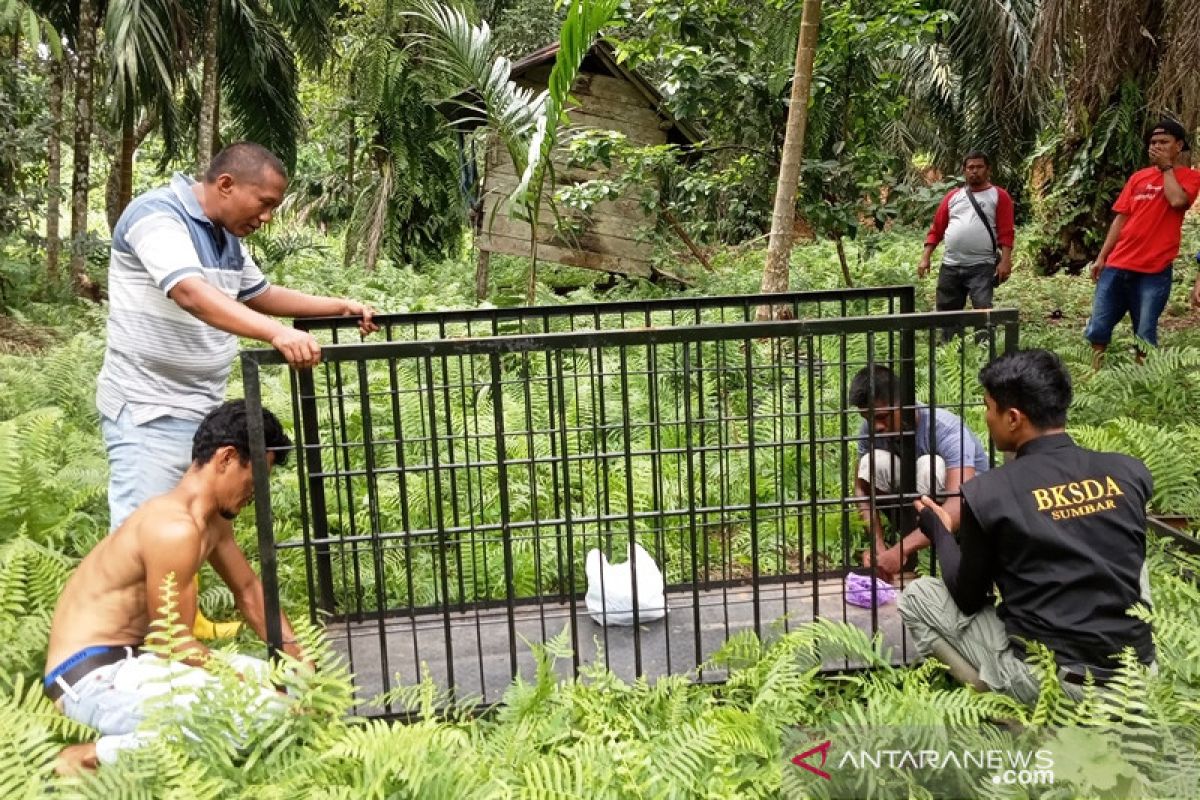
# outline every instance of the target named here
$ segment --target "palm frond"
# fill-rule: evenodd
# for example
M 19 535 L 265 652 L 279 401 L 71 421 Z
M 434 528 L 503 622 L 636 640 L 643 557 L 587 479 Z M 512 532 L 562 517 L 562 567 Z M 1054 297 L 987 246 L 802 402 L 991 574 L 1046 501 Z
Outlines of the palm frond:
M 225 104 L 238 137 L 254 141 L 271 150 L 291 169 L 295 164 L 297 143 L 302 124 L 298 98 L 295 57 L 278 25 L 258 0 L 230 0 L 222 4 L 218 43 L 220 78 Z
M 339 0 L 272 0 L 271 5 L 272 16 L 287 33 L 290 40 L 295 46 L 296 53 L 308 67 L 319 70 L 331 55 L 335 39 L 333 24 L 341 10 L 342 4 Z

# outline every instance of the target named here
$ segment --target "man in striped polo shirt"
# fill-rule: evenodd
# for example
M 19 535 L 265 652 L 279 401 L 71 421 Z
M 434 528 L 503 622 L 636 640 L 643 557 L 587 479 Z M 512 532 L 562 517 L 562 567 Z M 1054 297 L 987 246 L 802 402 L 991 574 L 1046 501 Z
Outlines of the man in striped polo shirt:
M 377 329 L 371 308 L 353 300 L 311 295 L 269 284 L 240 239 L 267 223 L 283 198 L 288 182 L 285 167 L 274 154 L 257 144 L 240 141 L 215 155 L 201 183 L 177 173 L 169 185 L 146 193 L 133 200 L 121 216 L 113 232 L 109 272 L 110 307 L 105 358 L 98 380 L 96 397 L 110 465 L 110 530 L 115 530 L 142 502 L 172 489 L 189 466 L 193 436 L 202 418 L 223 401 L 240 335 L 271 344 L 296 368 L 312 367 L 320 360 L 320 346 L 310 334 L 288 326 L 272 317 L 347 315 L 362 317 L 359 326 L 365 334 Z

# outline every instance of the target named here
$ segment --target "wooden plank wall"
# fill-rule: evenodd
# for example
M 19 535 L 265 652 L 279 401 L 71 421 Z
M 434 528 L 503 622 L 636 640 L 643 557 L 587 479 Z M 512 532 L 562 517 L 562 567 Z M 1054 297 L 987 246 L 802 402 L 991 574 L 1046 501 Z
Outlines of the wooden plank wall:
M 580 236 L 559 236 L 552 225 L 552 212 L 543 208 L 539 226 L 539 259 L 575 266 L 632 275 L 650 276 L 651 244 L 638 240 L 638 233 L 652 227 L 653 219 L 645 214 L 636 200 L 624 198 L 597 204 L 591 212 L 591 223 Z M 594 73 L 582 73 L 573 92 L 579 104 L 568 111 L 572 125 L 618 131 L 635 143 L 649 145 L 666 143 L 667 136 L 661 119 L 638 89 L 623 79 Z M 503 209 L 503 200 L 516 187 L 519 177 L 506 151 L 494 139 L 487 148 L 483 197 L 483 228 L 477 240 L 479 250 L 527 256 L 531 253 L 529 224 L 512 218 Z M 563 154 L 554 156 L 556 187 L 604 176 L 601 171 L 566 168 Z M 520 82 L 540 89 L 546 85 L 550 69 L 549 65 L 528 71 Z M 556 188 L 547 184 L 547 196 Z

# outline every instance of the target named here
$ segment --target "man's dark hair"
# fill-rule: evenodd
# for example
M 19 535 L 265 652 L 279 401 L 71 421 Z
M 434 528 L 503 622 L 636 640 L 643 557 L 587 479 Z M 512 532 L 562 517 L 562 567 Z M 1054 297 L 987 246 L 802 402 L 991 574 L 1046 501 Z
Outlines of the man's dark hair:
M 242 463 L 247 463 L 251 457 L 246 405 L 244 400 L 239 399 L 226 402 L 214 409 L 201 422 L 193 439 L 192 462 L 199 467 L 207 464 L 219 448 L 226 446 L 234 447 Z M 266 450 L 274 452 L 276 467 L 285 464 L 292 443 L 285 433 L 279 421 L 271 411 L 262 409 Z
M 963 158 L 962 165 L 965 166 L 970 160 L 982 160 L 990 169 L 991 165 L 989 156 L 981 150 L 976 149 L 968 152 Z
M 221 174 L 227 173 L 233 176 L 236 180 L 254 183 L 261 177 L 264 169 L 269 169 L 286 179 L 288 177 L 286 168 L 280 159 L 268 149 L 256 143 L 248 141 L 241 141 L 226 146 L 212 159 L 204 176 L 205 183 L 214 183 Z
M 1056 353 L 1043 349 L 1029 349 L 1002 355 L 985 366 L 980 372 L 979 380 L 1000 410 L 1015 408 L 1022 412 L 1037 429 L 1064 428 L 1067 418 L 1067 412 L 1073 397 L 1070 374 Z
M 875 407 L 888 407 L 897 406 L 901 403 L 900 381 L 894 372 L 886 366 L 876 365 L 861 368 L 851 381 L 848 396 L 849 404 L 859 409 L 865 409 L 871 406 L 873 399 Z

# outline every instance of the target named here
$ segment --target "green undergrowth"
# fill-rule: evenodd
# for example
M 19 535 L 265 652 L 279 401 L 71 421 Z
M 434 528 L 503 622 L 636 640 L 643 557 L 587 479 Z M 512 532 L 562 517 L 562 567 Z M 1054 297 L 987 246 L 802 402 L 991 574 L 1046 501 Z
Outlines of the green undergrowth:
M 706 667 L 730 670 L 723 686 L 694 684 L 688 675 L 628 683 L 597 667 L 572 680 L 559 679 L 552 661 L 569 657 L 564 634 L 534 647 L 537 677 L 510 685 L 501 707 L 481 716 L 469 700 L 454 702 L 429 681 L 396 689 L 385 700 L 417 710 L 411 724 L 397 725 L 352 716 L 352 687 L 344 667 L 315 630 L 301 620 L 297 635 L 319 666 L 315 675 L 284 661 L 272 675 L 292 695 L 285 710 L 251 717 L 256 690 L 224 670 L 187 710 L 157 703 L 149 718 L 157 733 L 150 745 L 85 778 L 59 779 L 52 774 L 55 755 L 63 743 L 90 739 L 95 734 L 59 715 L 42 695 L 37 681 L 49 607 L 70 570 L 70 562 L 22 537 L 0 545 L 0 624 L 25 636 L 0 665 L 0 789 L 5 797 L 172 798 L 409 797 L 415 798 L 568 797 L 628 798 L 825 796 L 790 760 L 799 747 L 798 727 L 842 743 L 894 727 L 923 731 L 923 749 L 953 746 L 1007 748 L 1057 741 L 1071 727 L 1073 736 L 1121 736 L 1121 741 L 1172 742 L 1171 761 L 1152 750 L 1128 746 L 1096 763 L 1100 770 L 1061 762 L 1053 788 L 1030 797 L 1112 796 L 1115 787 L 1147 797 L 1191 797 L 1200 783 L 1195 750 L 1200 732 L 1200 591 L 1188 571 L 1200 570 L 1200 561 L 1151 549 L 1155 611 L 1140 611 L 1154 623 L 1159 669 L 1152 675 L 1128 655 L 1116 678 L 1103 689 L 1090 685 L 1077 705 L 1065 698 L 1054 676 L 1052 655 L 1041 649 L 1029 655 L 1043 679 L 1041 696 L 1033 708 L 955 685 L 934 661 L 910 668 L 892 668 L 888 653 L 856 627 L 824 620 L 763 641 L 748 632 L 733 637 Z M 863 796 L 928 796 L 909 770 L 884 768 L 859 788 Z M 941 776 L 965 796 L 1000 796 L 989 782 L 958 774 Z M 872 669 L 829 677 L 820 672 L 823 661 L 842 657 L 862 662 Z M 156 632 L 156 647 L 166 655 L 180 633 L 171 612 Z
M 1110 689 L 1077 706 L 1066 703 L 1052 682 L 1032 712 L 953 686 L 935 666 L 895 670 L 857 630 L 830 624 L 808 626 L 775 641 L 734 638 L 720 656 L 733 677 L 722 687 L 694 686 L 685 675 L 644 686 L 595 671 L 563 684 L 546 668 L 536 682 L 513 684 L 502 710 L 480 717 L 468 706 L 444 713 L 444 699 L 431 684 L 404 688 L 399 699 L 427 710 L 413 725 L 367 723 L 349 716 L 349 683 L 312 629 L 301 633 L 327 660 L 286 726 L 256 729 L 238 746 L 228 744 L 237 692 L 217 693 L 178 722 L 182 732 L 83 782 L 54 781 L 52 759 L 61 745 L 90 735 L 53 712 L 37 689 L 53 602 L 71 567 L 107 531 L 106 467 L 92 395 L 103 350 L 103 309 L 26 304 L 9 319 L 52 332 L 32 347 L 1 349 L 0 412 L 0 625 L 11 633 L 0 657 L 0 796 L 125 797 L 767 797 L 813 793 L 788 762 L 790 725 L 846 732 L 863 723 L 976 724 L 1003 718 L 1022 720 L 1035 728 L 1104 718 L 1161 734 L 1182 729 L 1200 742 L 1200 595 L 1179 561 L 1156 552 L 1152 564 L 1160 671 L 1151 677 L 1130 666 Z M 1047 346 L 1063 354 L 1076 382 L 1071 431 L 1087 446 L 1128 452 L 1145 460 L 1155 477 L 1154 512 L 1200 518 L 1200 479 L 1193 464 L 1200 433 L 1194 413 L 1200 399 L 1200 336 L 1189 325 L 1182 269 L 1164 322 L 1161 349 L 1135 366 L 1127 324 L 1120 328 L 1105 369 L 1093 373 L 1082 333 L 1092 289 L 1084 277 L 1025 275 L 1019 252 L 1017 276 L 997 293 L 998 304 L 1020 307 L 1022 346 Z M 470 259 L 414 269 L 385 266 L 370 274 L 341 270 L 310 253 L 272 267 L 274 279 L 286 285 L 358 296 L 384 310 L 425 310 L 472 305 L 473 265 Z M 854 278 L 863 285 L 908 282 L 919 237 L 896 232 L 850 252 Z M 542 287 L 541 303 L 663 296 L 667 289 L 642 282 L 621 282 L 608 289 L 586 273 L 546 271 L 562 282 Z M 763 252 L 749 249 L 715 254 L 713 273 L 697 273 L 696 294 L 755 292 Z M 966 380 L 965 414 L 975 430 L 983 430 L 974 378 L 984 354 L 954 342 L 938 350 L 938 402 L 952 401 L 943 388 Z M 830 244 L 801 246 L 794 257 L 794 288 L 835 288 L 841 277 Z M 273 506 L 280 537 L 298 535 L 300 498 L 291 467 L 273 476 Z M 280 559 L 285 603 L 296 617 L 306 617 L 304 565 L 299 559 Z M 880 665 L 870 672 L 830 678 L 816 674 L 818 660 L 835 651 Z M 291 428 L 287 375 L 264 373 L 264 400 Z M 510 475 L 514 508 L 550 494 L 545 475 Z M 1168 776 L 1135 751 L 1126 754 L 1129 768 L 1159 788 L 1158 796 L 1180 796 Z M 520 261 L 493 258 L 495 301 L 509 303 L 508 283 L 519 293 Z M 232 596 L 209 574 L 200 601 L 216 617 L 232 612 Z M 777 487 L 805 479 L 798 464 L 768 459 L 757 464 Z M 1098 774 L 1085 768 L 1070 787 L 1045 796 L 1106 796 Z M 516 585 L 536 589 L 543 555 L 518 551 Z M 461 573 L 491 591 L 503 585 L 492 558 Z M 819 400 L 824 409 L 840 409 L 844 387 L 831 380 Z M 253 559 L 257 548 L 251 518 L 238 520 L 239 539 Z M 903 794 L 923 795 L 902 773 L 879 778 Z M 560 639 L 536 648 L 542 661 L 566 657 Z M 400 524 L 398 494 L 381 506 L 387 525 Z M 425 497 L 406 510 L 430 523 L 435 510 Z M 653 497 L 639 474 L 630 501 L 640 505 Z M 787 537 L 811 534 L 802 520 L 779 523 Z M 730 497 L 745 502 L 748 481 L 729 481 Z M 759 436 L 777 436 L 771 414 L 761 414 Z M 471 510 L 483 522 L 497 510 L 485 500 Z M 933 286 L 919 284 L 919 307 L 930 307 Z M 843 478 L 835 467 L 820 479 L 829 491 Z M 571 407 L 572 420 L 590 420 L 596 409 Z M 644 414 L 647 393 L 631 396 L 635 413 Z M 261 645 L 248 638 L 232 645 L 261 654 Z M 389 585 L 391 602 L 416 599 Z M 242 393 L 236 377 L 229 395 Z M 595 485 L 585 473 L 579 486 Z

